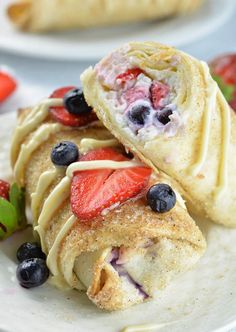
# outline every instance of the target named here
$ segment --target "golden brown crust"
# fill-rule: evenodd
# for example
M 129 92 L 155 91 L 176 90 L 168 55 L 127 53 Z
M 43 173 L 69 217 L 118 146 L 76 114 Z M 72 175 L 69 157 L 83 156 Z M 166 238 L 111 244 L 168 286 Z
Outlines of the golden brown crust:
M 13 23 L 18 27 L 23 30 L 28 30 L 30 25 L 31 9 L 32 3 L 30 0 L 28 1 L 23 1 L 11 4 L 7 9 L 7 12 L 8 16 Z

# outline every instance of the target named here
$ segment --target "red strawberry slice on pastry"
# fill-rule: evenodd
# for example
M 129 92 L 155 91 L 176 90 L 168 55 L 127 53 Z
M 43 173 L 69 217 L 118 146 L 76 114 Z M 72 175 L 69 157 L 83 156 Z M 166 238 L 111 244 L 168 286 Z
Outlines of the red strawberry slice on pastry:
M 139 68 L 132 68 L 134 69 L 129 69 L 125 72 L 118 75 L 116 78 L 119 84 L 123 85 L 128 81 L 134 80 L 135 79 L 142 73 L 144 72 Z
M 10 185 L 8 182 L 1 180 L 0 181 L 0 197 L 1 197 L 7 200 L 9 199 L 9 195 Z
M 98 216 L 105 209 L 110 207 L 116 203 L 122 203 L 131 198 L 139 194 L 148 184 L 149 178 L 151 174 L 151 168 L 141 166 L 132 168 L 111 170 L 112 169 L 106 169 L 83 171 L 74 172 L 71 188 L 71 207 L 74 214 L 81 220 L 89 220 Z M 104 148 L 102 149 L 94 150 L 89 152 L 80 159 L 81 161 L 96 160 L 102 160 L 125 161 L 129 160 L 120 153 L 110 148 Z
M 11 96 L 11 95 L 15 90 L 17 86 L 17 84 L 14 78 L 9 75 L 8 73 L 1 71 L 0 72 L 0 102 L 2 102 L 6 100 L 7 98 Z
M 61 106 L 61 107 L 57 106 L 56 107 L 52 107 L 50 108 L 50 112 L 53 118 L 58 122 L 66 126 L 77 127 L 85 126 L 86 125 L 98 119 L 94 112 L 91 112 L 87 114 L 82 114 L 76 115 L 68 112 L 68 111 L 65 107 Z M 66 94 L 68 92 L 74 89 L 76 89 L 76 87 L 72 86 L 67 86 L 69 87 L 65 87 L 55 90 L 50 97 L 51 98 L 63 98 Z
M 169 94 L 170 90 L 169 86 L 161 82 L 154 81 L 151 86 L 150 90 L 151 96 L 152 106 L 153 104 L 154 109 L 159 109 L 164 106 L 164 100 L 167 96 Z

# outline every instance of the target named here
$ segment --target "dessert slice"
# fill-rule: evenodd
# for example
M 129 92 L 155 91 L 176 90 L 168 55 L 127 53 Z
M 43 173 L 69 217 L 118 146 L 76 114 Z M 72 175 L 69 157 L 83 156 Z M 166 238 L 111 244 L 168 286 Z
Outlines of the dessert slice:
M 236 199 L 236 179 L 235 175 L 236 159 L 235 154 L 236 134 L 236 117 L 221 93 L 216 83 L 211 77 L 207 64 L 196 59 L 176 49 L 156 43 L 131 43 L 113 52 L 102 60 L 93 68 L 86 70 L 82 76 L 82 80 L 86 99 L 89 105 L 94 108 L 99 118 L 110 131 L 128 148 L 154 169 L 161 170 L 178 183 L 181 192 L 187 200 L 187 205 L 200 216 L 205 215 L 213 221 L 228 226 L 235 227 Z
M 62 288 L 74 288 L 81 291 L 86 291 L 88 296 L 98 307 L 108 310 L 123 309 L 152 298 L 158 290 L 164 288 L 174 279 L 194 266 L 205 251 L 206 244 L 201 232 L 187 212 L 184 203 L 170 179 L 157 173 L 134 157 L 128 155 L 116 139 L 99 123 L 94 120 L 93 110 L 85 103 L 82 91 L 71 87 L 58 90 L 52 95 L 58 97 L 45 100 L 34 108 L 22 111 L 19 116 L 19 122 L 14 134 L 12 146 L 12 163 L 17 183 L 25 188 L 28 201 L 32 212 L 34 230 L 40 241 L 42 249 L 47 256 L 47 265 L 51 273 L 51 281 Z M 75 127 L 81 120 L 81 115 L 86 116 L 94 122 L 88 121 L 87 126 Z M 29 265 L 23 264 L 19 270 L 21 284 L 25 285 L 22 270 Z M 30 265 L 38 263 L 30 260 Z

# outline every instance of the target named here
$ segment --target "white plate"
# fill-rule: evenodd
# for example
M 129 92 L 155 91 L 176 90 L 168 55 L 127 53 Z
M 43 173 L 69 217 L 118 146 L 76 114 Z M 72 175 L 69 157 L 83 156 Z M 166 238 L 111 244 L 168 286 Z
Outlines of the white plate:
M 168 324 L 156 330 L 166 332 L 211 332 L 228 331 L 236 326 L 236 290 L 235 286 L 236 266 L 236 230 L 228 229 L 205 222 L 203 229 L 208 241 L 208 248 L 205 255 L 192 271 L 188 272 L 173 283 L 165 290 L 160 292 L 159 298 L 151 302 L 136 306 L 128 310 L 115 313 L 107 313 L 98 309 L 89 301 L 85 295 L 76 291 L 62 292 L 47 284 L 32 290 L 25 290 L 19 286 L 15 278 L 16 261 L 15 256 L 16 250 L 21 243 L 31 237 L 31 229 L 17 234 L 0 244 L 0 332 L 52 332 L 56 331 L 77 332 L 119 332 L 124 326 L 143 323 L 149 323 Z M 10 168 L 8 158 L 11 132 L 15 124 L 15 114 L 0 116 L 0 140 L 1 144 L 0 157 L 0 178 L 10 175 Z
M 235 0 L 207 0 L 200 10 L 192 15 L 162 21 L 158 22 L 144 23 L 114 27 L 85 30 L 54 34 L 40 35 L 33 35 L 19 32 L 15 30 L 8 20 L 5 14 L 6 5 L 12 0 L 0 0 L 0 48 L 16 53 L 38 57 L 74 60 L 89 59 L 97 59 L 104 56 L 114 48 L 132 40 L 140 41 L 147 40 L 157 41 L 177 46 L 191 42 L 213 31 L 223 24 L 234 10 Z

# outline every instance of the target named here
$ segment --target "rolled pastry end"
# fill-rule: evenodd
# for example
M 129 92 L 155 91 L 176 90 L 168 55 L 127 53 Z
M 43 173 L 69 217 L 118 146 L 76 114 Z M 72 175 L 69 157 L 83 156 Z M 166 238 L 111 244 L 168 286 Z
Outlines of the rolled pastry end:
M 22 2 L 14 3 L 7 8 L 7 12 L 8 16 L 15 25 L 19 28 L 23 30 L 28 30 L 29 20 L 30 20 L 31 2 L 29 1 L 24 1 Z
M 138 244 L 135 248 L 119 247 L 109 248 L 99 253 L 99 258 L 96 253 L 83 254 L 77 258 L 75 262 L 74 271 L 80 281 L 86 285 L 88 297 L 100 308 L 111 311 L 123 309 L 127 308 L 135 304 L 141 303 L 155 297 L 159 291 L 167 286 L 171 280 L 177 277 L 187 270 L 191 269 L 205 251 L 205 243 L 203 240 L 198 247 L 185 241 L 162 238 L 153 240 L 149 239 Z M 86 268 L 86 275 L 82 272 Z M 90 277 L 88 271 L 92 271 Z M 96 255 L 96 261 L 93 259 Z

